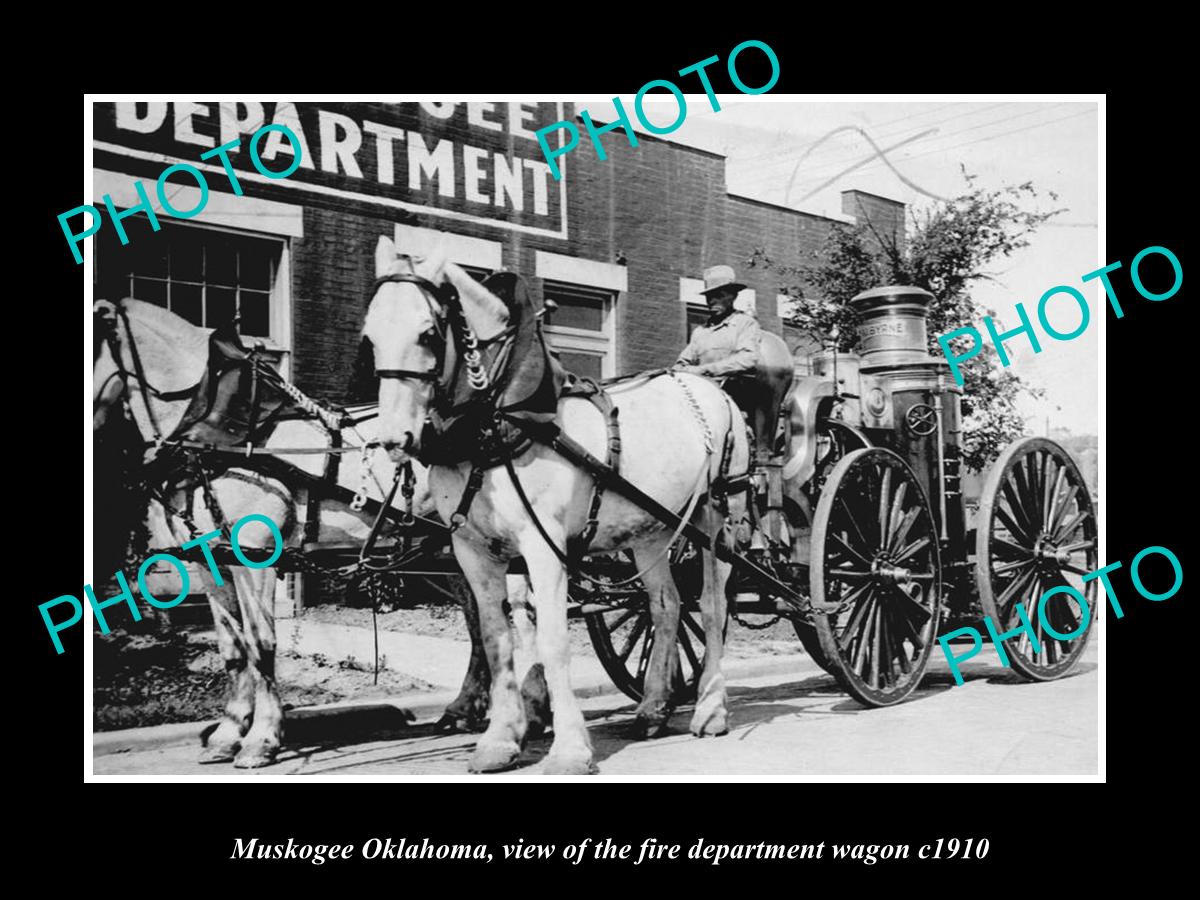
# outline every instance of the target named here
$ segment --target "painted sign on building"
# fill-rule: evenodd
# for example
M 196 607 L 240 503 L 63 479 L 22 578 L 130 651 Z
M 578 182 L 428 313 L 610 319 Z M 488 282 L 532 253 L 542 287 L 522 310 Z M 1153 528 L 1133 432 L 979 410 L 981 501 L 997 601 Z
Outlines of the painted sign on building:
M 542 102 L 302 103 L 297 102 L 96 102 L 93 142 L 97 152 L 159 162 L 194 161 L 201 152 L 240 139 L 239 147 L 228 154 L 240 181 L 272 185 L 283 191 L 378 204 L 451 220 L 491 224 L 501 228 L 566 238 L 566 183 L 554 181 L 535 137 L 536 130 L 564 117 L 563 104 Z M 251 163 L 245 139 L 265 124 L 285 124 L 301 141 L 301 165 L 286 181 L 273 182 L 257 172 Z M 294 150 L 280 131 L 273 131 L 261 142 L 260 155 L 266 165 L 285 170 L 292 163 Z M 208 179 L 215 187 L 224 183 L 219 160 L 197 166 L 220 177 Z

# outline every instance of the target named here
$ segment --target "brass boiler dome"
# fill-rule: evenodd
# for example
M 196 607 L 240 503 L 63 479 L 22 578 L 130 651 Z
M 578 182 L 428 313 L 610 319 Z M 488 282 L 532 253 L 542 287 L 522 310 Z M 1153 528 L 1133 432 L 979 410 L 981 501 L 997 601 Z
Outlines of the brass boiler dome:
M 898 367 L 914 364 L 928 364 L 934 362 L 928 352 L 927 317 L 929 305 L 934 298 L 932 294 L 920 288 L 894 285 L 876 288 L 860 293 L 849 302 L 858 319 L 856 330 L 859 341 L 858 350 L 864 370 Z

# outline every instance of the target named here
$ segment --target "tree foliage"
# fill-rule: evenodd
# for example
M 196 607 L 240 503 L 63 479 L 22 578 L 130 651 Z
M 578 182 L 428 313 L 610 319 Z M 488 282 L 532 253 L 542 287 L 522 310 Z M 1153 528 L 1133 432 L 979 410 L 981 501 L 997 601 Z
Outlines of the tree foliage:
M 978 282 L 995 278 L 986 268 L 1028 245 L 1030 236 L 1046 221 L 1064 210 L 1039 211 L 1027 209 L 1041 199 L 1030 182 L 991 191 L 974 186 L 975 178 L 965 173 L 968 191 L 962 195 L 912 214 L 907 235 L 888 233 L 868 218 L 855 225 L 834 225 L 814 262 L 790 266 L 757 249 L 748 264 L 771 268 L 780 275 L 780 291 L 790 298 L 785 316 L 787 322 L 844 350 L 853 350 L 857 340 L 849 300 L 864 290 L 888 284 L 913 285 L 933 293 L 928 326 L 931 355 L 943 356 L 936 336 L 967 325 L 976 325 L 984 315 L 995 315 L 972 297 L 971 288 Z M 1043 393 L 1000 364 L 990 346 L 963 369 L 964 463 L 979 472 L 1009 443 L 1024 433 L 1024 422 L 1015 405 L 1022 391 L 1035 398 Z

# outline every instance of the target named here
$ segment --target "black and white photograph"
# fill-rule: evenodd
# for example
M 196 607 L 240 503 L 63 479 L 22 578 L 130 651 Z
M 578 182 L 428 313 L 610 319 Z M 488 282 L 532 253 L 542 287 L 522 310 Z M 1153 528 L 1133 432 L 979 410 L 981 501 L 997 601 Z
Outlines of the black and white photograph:
M 747 41 L 714 92 L 692 72 L 621 96 L 340 97 L 285 101 L 250 94 L 188 101 L 173 95 L 92 95 L 86 109 L 89 197 L 60 218 L 64 253 L 85 270 L 91 318 L 90 504 L 104 520 L 88 534 L 88 588 L 39 606 L 49 647 L 82 629 L 91 780 L 551 779 L 813 781 L 1104 780 L 1105 629 L 1119 627 L 1106 582 L 1102 330 L 1124 327 L 1105 313 L 1178 292 L 1178 249 L 1153 245 L 1124 265 L 1120 292 L 1103 243 L 1104 95 L 801 97 L 771 91 L 778 60 L 767 44 Z M 1141 596 L 1170 597 L 1174 554 L 1158 546 L 1139 559 Z

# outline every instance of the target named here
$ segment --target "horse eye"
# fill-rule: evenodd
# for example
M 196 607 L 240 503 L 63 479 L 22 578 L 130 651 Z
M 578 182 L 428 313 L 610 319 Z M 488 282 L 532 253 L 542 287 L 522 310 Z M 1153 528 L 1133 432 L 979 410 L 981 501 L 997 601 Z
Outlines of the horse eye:
M 418 343 L 427 346 L 433 343 L 436 336 L 435 328 L 431 327 L 421 333 L 418 339 Z

